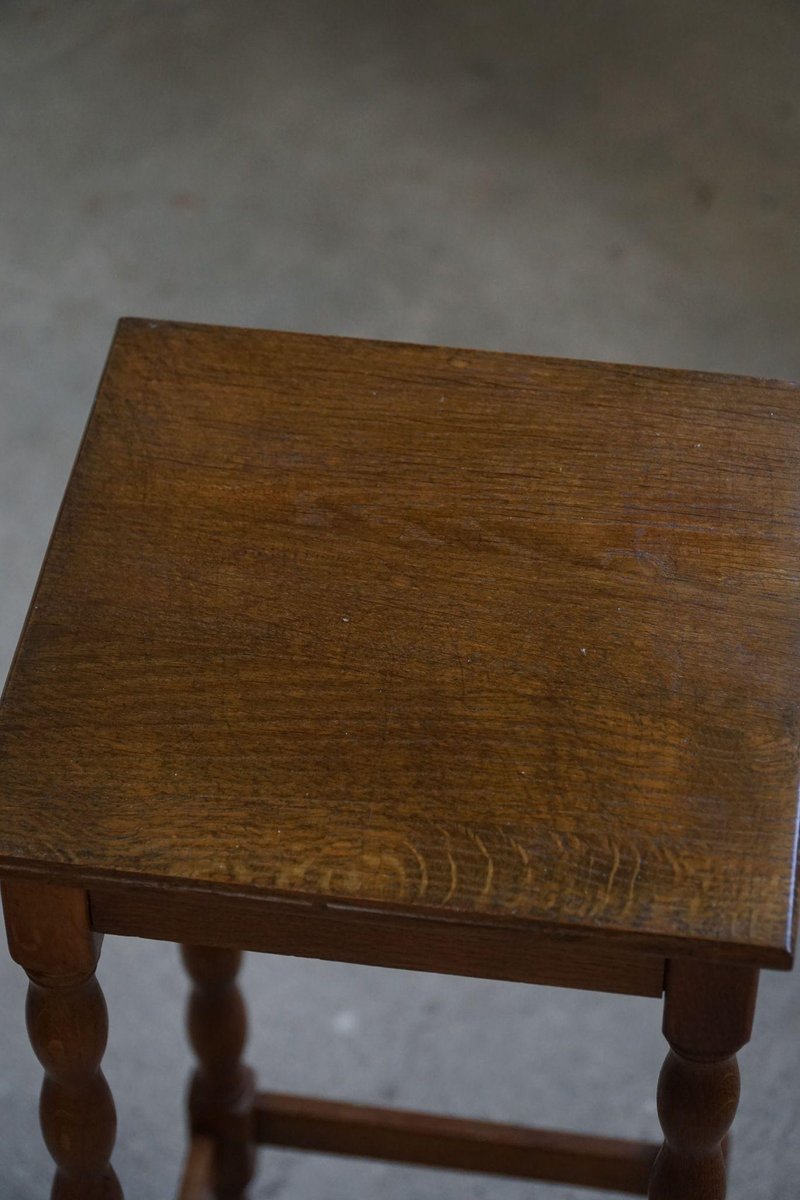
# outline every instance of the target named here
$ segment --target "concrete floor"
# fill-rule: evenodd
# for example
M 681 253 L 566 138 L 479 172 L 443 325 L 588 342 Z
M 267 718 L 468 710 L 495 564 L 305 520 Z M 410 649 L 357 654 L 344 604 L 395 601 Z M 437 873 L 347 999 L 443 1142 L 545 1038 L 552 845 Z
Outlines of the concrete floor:
M 294 0 L 115 0 L 64 4 L 2 0 L 0 24 L 0 673 L 5 673 L 116 317 L 124 313 L 448 343 L 783 376 L 800 375 L 800 11 L 792 0 L 537 1 L 533 0 Z M 253 957 L 245 974 L 254 1020 L 252 1056 L 269 1086 L 633 1135 L 656 1136 L 654 1085 L 662 1054 L 657 1003 L 297 961 Z M 113 1018 L 106 1068 L 117 1095 L 121 1131 L 115 1160 L 130 1198 L 155 1200 L 171 1193 L 178 1168 L 182 1078 L 189 1065 L 180 1030 L 183 987 L 172 946 L 107 940 L 101 971 Z M 792 1198 L 800 1172 L 800 974 L 765 977 L 755 1042 L 742 1056 L 745 1085 L 734 1158 L 731 1200 Z M 265 1152 L 253 1200 L 353 1197 L 571 1197 L 590 1193 Z M 3 957 L 0 961 L 0 1200 L 29 1200 L 46 1195 L 49 1164 L 36 1132 L 37 1067 L 24 1039 L 20 974 Z

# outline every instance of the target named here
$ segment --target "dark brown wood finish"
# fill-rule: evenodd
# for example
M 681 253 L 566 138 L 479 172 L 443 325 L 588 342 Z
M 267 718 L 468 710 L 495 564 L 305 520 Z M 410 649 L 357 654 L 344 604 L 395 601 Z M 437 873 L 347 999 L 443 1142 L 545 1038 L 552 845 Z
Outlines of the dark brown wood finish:
M 2 884 L 2 898 L 10 952 L 30 978 L 25 1016 L 31 1043 L 45 1073 L 40 1100 L 40 1120 L 45 1143 L 57 1166 L 50 1200 L 122 1200 L 122 1190 L 109 1162 L 115 1139 L 116 1119 L 112 1096 L 100 1067 L 107 1040 L 107 1016 L 104 998 L 94 973 L 103 939 L 90 929 L 86 894 L 80 890 L 7 881 Z
M 522 927 L 470 923 L 380 911 L 374 912 L 306 904 L 291 904 L 245 896 L 182 892 L 156 888 L 141 888 L 134 894 L 122 889 L 90 892 L 93 927 L 106 933 L 182 942 L 201 936 L 207 944 L 309 958 L 645 996 L 662 996 L 665 963 L 659 958 L 596 948 L 591 937 L 548 935 Z
M 800 412 L 796 387 L 778 382 L 284 334 L 125 320 L 120 325 L 0 708 L 0 868 L 10 948 L 30 976 L 28 1028 L 45 1072 L 41 1124 L 57 1166 L 55 1200 L 121 1200 L 111 1166 L 115 1110 L 99 1066 L 106 1040 L 106 1010 L 94 973 L 102 931 L 181 940 L 192 983 L 188 1026 L 199 1064 L 189 1093 L 193 1138 L 181 1200 L 241 1200 L 257 1141 L 645 1192 L 654 1200 L 723 1200 L 725 1138 L 739 1095 L 735 1054 L 749 1037 L 758 967 L 792 964 L 800 718 Z M 654 1147 L 255 1092 L 241 1057 L 247 1021 L 235 978 L 244 946 L 279 953 L 659 995 L 668 963 L 664 1031 L 671 1047 L 658 1090 L 665 1141 L 654 1163 Z
M 794 386 L 737 378 L 305 336 L 127 321 L 121 324 L 0 711 L 0 866 L 5 873 L 35 869 L 77 884 L 104 875 L 132 888 L 145 879 L 177 888 L 226 889 L 574 930 L 664 955 L 697 953 L 774 967 L 791 962 L 800 704 L 800 407 Z
M 198 1066 L 191 1081 L 189 1092 L 189 1115 L 193 1135 L 214 1136 L 215 1152 L 212 1183 L 214 1200 L 241 1200 L 254 1171 L 254 1154 L 251 1119 L 255 1075 L 241 1060 L 248 1030 L 244 1000 L 236 981 L 242 957 L 238 950 L 184 945 L 182 952 L 184 965 L 193 982 L 187 1010 L 187 1025 L 191 1044 L 198 1058 Z
M 213 1138 L 203 1135 L 196 1134 L 191 1137 L 176 1200 L 214 1200 L 212 1186 L 215 1156 L 215 1142 Z
M 667 974 L 664 1019 L 664 1033 L 671 1047 L 659 1079 L 658 1107 L 665 1140 L 654 1166 L 648 1194 L 650 1200 L 724 1200 L 726 1193 L 726 1156 L 724 1142 L 735 1115 L 739 1097 L 739 1073 L 736 1054 L 750 1040 L 759 972 L 744 968 L 703 964 L 677 960 L 670 963 Z
M 261 1093 L 257 1098 L 254 1115 L 254 1135 L 259 1143 L 334 1154 L 381 1159 L 402 1163 L 587 1186 L 640 1195 L 646 1194 L 648 1179 L 658 1147 L 647 1143 L 530 1128 L 276 1093 Z

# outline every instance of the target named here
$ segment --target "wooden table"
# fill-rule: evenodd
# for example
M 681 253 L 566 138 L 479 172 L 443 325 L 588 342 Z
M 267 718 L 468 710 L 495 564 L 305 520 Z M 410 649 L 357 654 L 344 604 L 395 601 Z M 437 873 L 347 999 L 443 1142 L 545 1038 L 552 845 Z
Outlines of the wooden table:
M 237 1200 L 250 1178 L 256 1141 L 597 1186 L 663 1200 L 719 1200 L 725 1193 L 724 1141 L 739 1094 L 735 1054 L 749 1038 L 759 969 L 789 969 L 793 960 L 800 698 L 800 397 L 789 383 L 320 337 L 127 320 L 120 323 L 0 708 L 0 870 L 11 953 L 29 974 L 28 1029 L 45 1074 L 40 1118 L 56 1167 L 55 1200 L 113 1200 L 123 1195 L 110 1164 L 115 1108 L 99 1066 L 106 1038 L 105 1004 L 94 974 L 103 932 L 180 941 L 192 980 L 188 1027 L 198 1060 L 189 1098 L 193 1134 L 181 1197 Z M 663 997 L 669 1049 L 658 1092 L 665 1147 L 254 1092 L 253 1074 L 241 1061 L 246 1019 L 235 978 L 242 949 Z

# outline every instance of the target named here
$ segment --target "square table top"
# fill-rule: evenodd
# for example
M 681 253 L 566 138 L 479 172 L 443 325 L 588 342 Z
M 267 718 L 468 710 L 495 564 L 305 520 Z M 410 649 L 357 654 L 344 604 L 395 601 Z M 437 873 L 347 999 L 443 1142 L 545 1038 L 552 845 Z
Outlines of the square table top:
M 281 333 L 126 320 L 120 323 L 0 708 L 0 873 L 43 874 L 54 881 L 219 890 L 592 934 L 596 941 L 661 954 L 710 952 L 756 965 L 788 966 L 793 954 L 800 711 L 800 398 L 791 384 L 716 375 Z

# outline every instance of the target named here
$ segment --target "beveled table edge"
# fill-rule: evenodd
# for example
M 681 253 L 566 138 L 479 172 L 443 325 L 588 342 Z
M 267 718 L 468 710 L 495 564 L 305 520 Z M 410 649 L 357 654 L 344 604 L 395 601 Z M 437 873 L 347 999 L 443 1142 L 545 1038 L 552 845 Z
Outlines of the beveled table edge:
M 367 900 L 354 900 L 322 894 L 287 892 L 153 876 L 143 874 L 134 876 L 108 871 L 87 869 L 69 864 L 45 864 L 0 856 L 0 878 L 15 879 L 73 887 L 134 898 L 141 893 L 159 897 L 167 905 L 171 896 L 212 901 L 215 897 L 228 903 L 263 904 L 266 911 L 340 913 L 350 918 L 391 917 L 419 923 L 434 922 L 460 929 L 512 930 L 523 935 L 557 940 L 567 947 L 632 956 L 693 958 L 784 971 L 793 969 L 795 954 L 795 904 L 791 905 L 784 944 L 763 944 L 661 934 L 650 931 L 618 930 L 578 922 L 555 922 L 529 916 L 524 917 Z
M 736 386 L 745 385 L 796 392 L 800 391 L 800 381 L 776 376 L 765 376 L 623 361 L 541 354 L 509 350 L 498 350 L 496 346 L 468 346 L 446 343 L 370 337 L 251 326 L 184 321 L 128 315 L 117 319 L 110 346 L 127 330 L 145 329 L 155 333 L 179 330 L 201 333 L 262 336 L 267 335 L 300 340 L 330 340 L 339 343 L 361 344 L 366 342 L 375 347 L 437 352 L 451 352 L 490 357 L 501 356 L 505 359 L 554 365 L 565 365 L 614 371 L 632 371 L 645 376 L 680 379 L 689 374 L 700 380 Z

